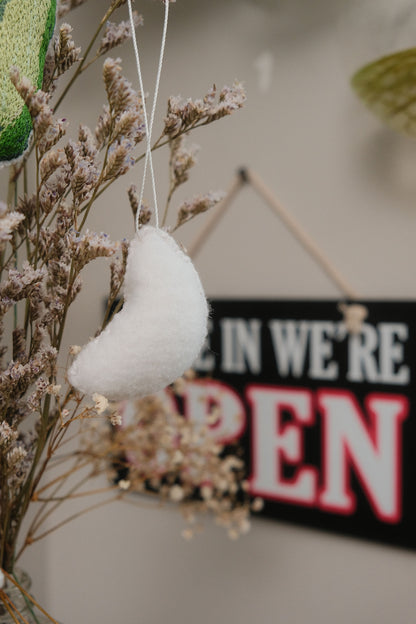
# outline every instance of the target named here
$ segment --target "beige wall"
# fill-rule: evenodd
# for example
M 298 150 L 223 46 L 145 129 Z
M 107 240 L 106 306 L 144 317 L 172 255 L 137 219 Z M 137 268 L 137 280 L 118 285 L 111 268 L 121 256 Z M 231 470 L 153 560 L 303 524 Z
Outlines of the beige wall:
M 414 275 L 416 216 L 416 144 L 382 127 L 356 100 L 348 85 L 349 70 L 380 52 L 380 41 L 391 41 L 398 30 L 384 29 L 380 8 L 390 3 L 361 2 L 355 5 L 377 13 L 378 25 L 367 38 L 363 16 L 347 16 L 348 0 L 269 0 L 270 10 L 244 0 L 178 0 L 173 6 L 158 114 L 163 115 L 165 98 L 172 93 L 200 97 L 214 81 L 219 87 L 237 78 L 245 82 L 249 96 L 245 110 L 195 134 L 190 140 L 201 145 L 200 164 L 183 196 L 210 189 L 227 188 L 238 166 L 250 166 L 259 173 L 363 297 L 415 298 L 416 288 Z M 413 622 L 416 603 L 416 559 L 415 554 L 257 519 L 250 534 L 237 542 L 230 542 L 220 530 L 210 526 L 195 542 L 185 543 L 180 536 L 182 521 L 173 511 L 149 511 L 126 505 L 115 505 L 74 522 L 28 554 L 26 561 L 33 575 L 43 579 L 36 589 L 63 623 L 142 624 L 278 623 L 287 624 L 384 624 Z M 338 297 L 338 292 L 251 189 L 243 190 L 220 226 L 195 261 L 208 294 L 213 296 Z M 94 330 L 109 276 L 103 261 L 85 275 L 88 288 L 72 314 L 67 343 L 83 343 Z M 93 214 L 90 225 L 118 237 L 132 236 L 132 225 L 123 180 Z M 161 4 L 144 0 L 135 3 L 146 19 L 140 34 L 147 90 L 152 91 L 161 29 Z M 64 114 L 94 123 L 102 98 L 98 80 L 90 73 Z M 105 3 L 100 0 L 92 0 L 72 16 L 85 32 L 92 29 L 88 21 Z M 261 91 L 256 60 L 266 52 L 274 62 L 268 91 Z M 160 154 L 156 160 L 161 199 L 166 191 L 167 156 Z M 120 51 L 131 79 L 135 80 L 131 48 Z M 180 240 L 189 245 L 202 221 L 181 231 Z

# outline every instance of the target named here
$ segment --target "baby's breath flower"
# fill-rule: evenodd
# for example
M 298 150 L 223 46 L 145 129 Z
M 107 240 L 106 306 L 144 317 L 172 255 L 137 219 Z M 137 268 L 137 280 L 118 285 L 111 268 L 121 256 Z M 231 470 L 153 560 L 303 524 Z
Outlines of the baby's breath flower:
M 94 401 L 94 408 L 98 414 L 100 414 L 104 412 L 108 407 L 109 403 L 108 399 L 104 396 L 100 394 L 96 393 L 95 392 L 92 396 L 92 400 Z
M 227 533 L 228 533 L 228 537 L 232 540 L 236 540 L 241 536 L 236 528 L 230 528 Z
M 208 485 L 204 485 L 203 487 L 202 485 L 200 492 L 203 499 L 206 500 L 211 499 L 213 495 L 213 489 L 212 487 Z
M 193 539 L 194 535 L 194 531 L 190 528 L 185 528 L 187 529 L 182 530 L 181 534 L 183 538 L 187 541 L 189 541 Z
M 113 427 L 119 427 L 123 424 L 122 414 L 117 410 L 110 414 L 110 421 Z
M 251 528 L 251 524 L 247 518 L 245 518 L 240 522 L 239 527 L 239 529 L 241 533 L 242 534 L 246 534 L 250 532 Z
M 184 499 L 184 491 L 182 487 L 178 485 L 174 485 L 170 490 L 170 499 L 175 502 L 178 502 Z
M 62 387 L 61 384 L 56 384 L 52 385 L 49 385 L 47 389 L 48 394 L 52 395 L 53 396 L 59 396 L 60 392 Z
M 120 489 L 125 491 L 129 489 L 131 485 L 130 481 L 125 479 L 120 479 L 117 484 Z
M 262 510 L 264 506 L 264 501 L 260 498 L 256 497 L 253 501 L 251 505 L 251 509 L 256 512 L 258 512 Z

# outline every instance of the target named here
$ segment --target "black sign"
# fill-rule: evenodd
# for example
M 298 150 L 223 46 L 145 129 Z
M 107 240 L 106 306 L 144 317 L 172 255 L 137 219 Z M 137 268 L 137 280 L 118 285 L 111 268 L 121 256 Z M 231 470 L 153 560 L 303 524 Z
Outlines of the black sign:
M 221 417 L 214 430 L 219 439 L 226 443 L 239 438 L 244 449 L 248 467 L 251 494 L 265 499 L 264 514 L 275 518 L 412 548 L 416 548 L 416 411 L 415 378 L 416 302 L 364 302 L 369 314 L 358 334 L 348 332 L 336 301 L 259 301 L 213 300 L 209 340 L 196 366 L 203 379 L 189 384 L 185 403 L 190 414 L 201 419 L 214 404 L 219 406 Z

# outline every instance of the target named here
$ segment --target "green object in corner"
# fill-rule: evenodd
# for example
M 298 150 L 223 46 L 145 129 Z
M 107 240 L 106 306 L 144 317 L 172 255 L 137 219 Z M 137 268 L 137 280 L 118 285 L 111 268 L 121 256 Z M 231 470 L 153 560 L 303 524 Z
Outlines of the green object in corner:
M 416 136 L 416 48 L 410 48 L 378 59 L 366 65 L 357 71 L 352 78 L 351 83 L 353 88 L 369 109 L 391 127 L 409 135 Z
M 0 166 L 11 164 L 21 157 L 29 147 L 32 124 L 29 112 L 22 99 L 16 90 L 10 79 L 10 70 L 12 66 L 18 67 L 21 76 L 28 78 L 32 84 L 39 88 L 42 84 L 44 67 L 47 49 L 54 30 L 56 11 L 56 0 L 0 0 Z

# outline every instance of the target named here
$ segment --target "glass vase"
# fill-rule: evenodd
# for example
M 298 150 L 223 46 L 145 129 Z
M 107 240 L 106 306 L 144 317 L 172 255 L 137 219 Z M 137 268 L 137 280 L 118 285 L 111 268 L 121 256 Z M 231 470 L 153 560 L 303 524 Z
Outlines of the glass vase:
M 2 591 L 7 595 L 9 607 L 15 616 L 13 617 L 6 607 L 5 602 L 0 597 L 0 624 L 16 624 L 16 622 L 22 623 L 27 621 L 30 624 L 51 624 L 52 620 L 43 615 L 23 593 L 19 588 L 10 581 L 6 579 L 6 583 Z M 16 570 L 16 578 L 24 590 L 28 593 L 31 586 L 31 577 L 24 571 L 20 570 Z M 12 603 L 13 607 L 9 604 Z

